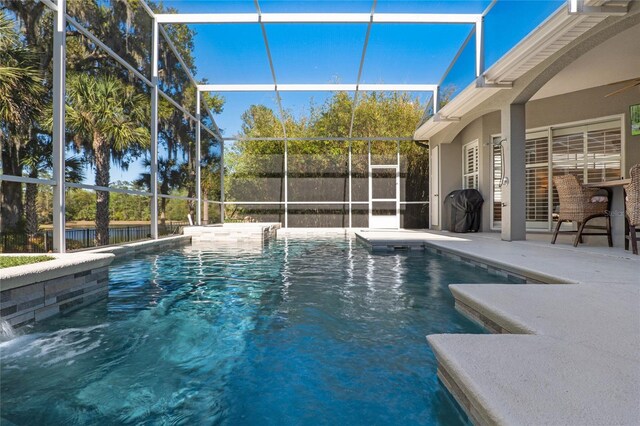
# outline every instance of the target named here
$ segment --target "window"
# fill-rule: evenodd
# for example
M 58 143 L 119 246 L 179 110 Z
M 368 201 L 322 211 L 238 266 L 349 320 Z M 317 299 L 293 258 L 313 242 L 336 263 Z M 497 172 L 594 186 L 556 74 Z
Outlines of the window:
M 619 127 L 610 129 L 596 130 L 589 130 L 586 135 L 587 153 L 585 169 L 586 182 L 595 182 L 612 180 L 621 178 L 621 131 Z
M 548 203 L 549 183 L 548 171 L 549 163 L 549 153 L 548 130 L 540 132 L 528 133 L 525 145 L 526 164 L 525 167 L 526 181 L 525 179 L 526 203 L 526 219 L 527 223 L 530 228 L 548 228 L 549 220 Z
M 526 217 L 528 229 L 550 229 L 553 212 L 559 208 L 558 197 L 550 179 L 550 171 L 553 176 L 568 174 L 574 174 L 580 182 L 596 182 L 621 178 L 622 148 L 621 123 L 618 119 L 577 126 L 551 128 L 551 143 L 549 143 L 549 129 L 527 133 L 525 149 L 526 197 Z M 494 144 L 492 152 L 493 160 L 493 217 L 492 224 L 494 228 L 500 228 L 501 212 L 501 190 L 500 181 L 502 170 L 502 157 L 500 147 Z M 493 137 L 495 143 L 498 137 Z M 550 210 L 550 203 L 554 207 Z
M 463 189 L 478 189 L 479 183 L 479 144 L 478 140 L 476 140 L 463 146 Z
M 552 130 L 552 164 L 554 176 L 569 174 L 575 175 L 581 183 L 587 183 L 619 179 L 621 175 L 622 151 L 621 128 L 619 120 L 598 123 Z M 554 212 L 560 207 L 557 192 L 554 188 L 553 193 L 553 200 Z
M 500 228 L 501 220 L 502 198 L 501 193 L 503 176 L 502 165 L 503 157 L 503 150 L 501 142 L 501 136 L 494 136 L 492 139 L 492 156 L 493 160 L 492 165 L 492 176 L 493 196 L 492 215 L 493 213 L 492 227 L 496 228 Z

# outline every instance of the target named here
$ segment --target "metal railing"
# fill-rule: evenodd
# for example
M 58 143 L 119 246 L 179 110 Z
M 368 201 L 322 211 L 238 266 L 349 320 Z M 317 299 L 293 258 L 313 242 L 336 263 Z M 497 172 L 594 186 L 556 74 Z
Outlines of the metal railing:
M 0 253 L 46 253 L 53 250 L 53 230 L 43 230 L 31 235 L 21 232 L 0 232 Z M 151 238 L 151 225 L 119 225 L 109 227 L 109 244 L 119 244 L 147 239 Z M 65 234 L 67 250 L 75 250 L 95 247 L 96 227 L 91 227 L 66 229 Z M 169 221 L 159 225 L 159 235 L 165 236 L 181 234 L 184 227 L 190 225 L 186 222 L 177 222 Z
M 189 222 L 177 222 L 169 221 L 164 223 L 160 222 L 158 224 L 158 236 L 178 235 L 183 233 L 183 229 L 185 226 L 189 226 Z
M 52 250 L 52 231 L 45 231 L 30 235 L 25 233 L 11 232 L 4 232 L 0 233 L 0 252 L 5 253 L 47 253 Z
M 151 238 L 151 232 L 150 225 L 136 225 L 134 226 L 117 226 L 108 228 L 109 240 L 109 244 L 117 244 Z M 82 228 L 78 229 L 66 229 L 67 248 L 71 250 L 75 249 L 95 247 L 96 228 Z

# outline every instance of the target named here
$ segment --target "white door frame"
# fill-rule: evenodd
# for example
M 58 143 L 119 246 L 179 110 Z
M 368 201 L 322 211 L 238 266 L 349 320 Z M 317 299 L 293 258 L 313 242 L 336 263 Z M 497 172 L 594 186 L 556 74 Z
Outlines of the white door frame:
M 430 193 L 430 228 L 436 228 L 440 226 L 440 172 L 440 159 L 439 146 L 435 145 L 431 150 L 430 157 L 431 162 L 430 173 L 430 180 L 431 184 Z

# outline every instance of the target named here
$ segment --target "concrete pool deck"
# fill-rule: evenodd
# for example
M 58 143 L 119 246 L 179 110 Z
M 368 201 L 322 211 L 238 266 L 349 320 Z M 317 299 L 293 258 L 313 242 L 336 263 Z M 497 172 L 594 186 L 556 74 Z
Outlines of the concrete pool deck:
M 388 250 L 396 248 L 435 249 L 466 261 L 483 263 L 547 283 L 573 283 L 577 285 L 520 285 L 451 283 L 450 288 L 455 298 L 458 310 L 495 333 L 512 333 L 505 335 L 431 335 L 428 340 L 438 360 L 440 379 L 476 424 L 585 425 L 640 425 L 640 258 L 620 249 L 586 246 L 552 245 L 544 241 L 501 242 L 498 234 L 454 234 L 431 231 L 367 231 L 356 232 L 358 239 L 374 250 Z

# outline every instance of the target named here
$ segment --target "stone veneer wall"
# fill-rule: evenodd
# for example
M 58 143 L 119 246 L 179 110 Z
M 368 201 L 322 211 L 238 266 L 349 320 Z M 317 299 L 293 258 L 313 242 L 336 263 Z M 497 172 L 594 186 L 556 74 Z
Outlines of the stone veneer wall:
M 191 236 L 175 236 L 154 240 L 144 241 L 117 246 L 110 246 L 92 250 L 63 254 L 52 254 L 54 260 L 0 270 L 0 319 L 7 321 L 13 328 L 40 321 L 58 314 L 64 314 L 85 306 L 108 296 L 109 265 L 113 259 L 129 256 L 144 252 L 183 246 L 191 243 Z
M 280 227 L 280 223 L 240 223 L 236 224 L 229 224 L 210 226 L 197 226 L 185 227 L 183 232 L 185 236 L 190 236 L 193 244 L 201 244 L 199 243 L 212 244 L 225 242 L 246 243 L 265 242 L 272 238 L 276 238 L 276 232 Z
M 36 321 L 40 321 L 51 316 L 77 309 L 107 296 L 108 292 L 108 266 L 103 266 L 94 269 L 90 269 L 27 285 L 0 291 L 0 318 L 7 321 L 12 327 L 21 326 Z

